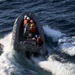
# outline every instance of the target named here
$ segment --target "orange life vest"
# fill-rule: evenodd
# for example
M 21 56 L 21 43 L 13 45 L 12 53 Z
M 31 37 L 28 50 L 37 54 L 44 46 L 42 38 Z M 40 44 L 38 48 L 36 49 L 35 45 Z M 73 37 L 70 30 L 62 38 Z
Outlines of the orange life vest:
M 25 26 L 26 24 L 27 26 L 28 22 L 25 18 L 24 23 Z

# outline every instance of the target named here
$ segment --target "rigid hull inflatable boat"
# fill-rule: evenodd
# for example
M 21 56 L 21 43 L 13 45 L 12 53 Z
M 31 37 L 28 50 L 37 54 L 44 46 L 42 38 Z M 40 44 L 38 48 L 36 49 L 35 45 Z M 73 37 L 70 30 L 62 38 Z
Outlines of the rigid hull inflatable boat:
M 36 17 L 33 13 L 24 13 L 18 17 L 15 21 L 13 28 L 12 39 L 12 47 L 14 50 L 19 52 L 20 51 L 24 53 L 30 52 L 28 53 L 32 54 L 36 54 L 35 53 L 42 55 L 45 55 L 47 52 L 45 43 L 44 38 L 43 31 L 42 27 L 40 23 Z M 43 44 L 40 46 L 33 45 L 31 40 L 23 36 L 24 30 L 24 26 L 23 25 L 24 21 L 24 17 L 26 14 L 29 18 L 30 16 L 30 20 L 31 18 L 34 22 L 35 26 L 37 29 L 38 34 L 42 37 L 43 41 Z M 27 36 L 26 33 L 25 36 Z M 29 30 L 28 28 L 27 30 Z

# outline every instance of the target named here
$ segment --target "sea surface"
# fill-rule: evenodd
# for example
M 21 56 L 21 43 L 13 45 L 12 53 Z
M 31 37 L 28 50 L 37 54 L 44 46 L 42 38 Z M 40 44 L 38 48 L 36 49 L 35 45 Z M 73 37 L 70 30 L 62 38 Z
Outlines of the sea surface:
M 0 0 L 0 43 L 3 44 L 3 52 L 1 56 L 0 57 L 0 75 L 75 75 L 75 0 Z M 46 46 L 48 52 L 48 56 L 44 58 L 43 56 L 35 57 L 32 55 L 30 60 L 28 59 L 24 56 L 23 55 L 16 52 L 15 53 L 13 49 L 12 51 L 11 45 L 12 31 L 14 22 L 16 18 L 24 12 L 32 12 L 36 15 L 38 19 L 41 23 L 44 31 Z

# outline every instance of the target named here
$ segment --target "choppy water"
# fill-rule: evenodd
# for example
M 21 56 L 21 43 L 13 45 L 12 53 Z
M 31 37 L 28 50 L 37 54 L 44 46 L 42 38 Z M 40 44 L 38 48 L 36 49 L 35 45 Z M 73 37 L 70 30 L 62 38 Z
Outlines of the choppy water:
M 37 0 L 39 1 L 34 0 L 30 1 L 32 0 L 0 0 L 0 44 L 1 42 L 4 46 L 3 51 L 4 49 L 4 53 L 0 56 L 0 75 L 34 75 L 75 75 L 75 41 L 75 7 L 75 1 L 73 0 Z M 28 12 L 27 11 L 33 12 L 37 17 L 42 24 L 43 26 L 45 36 L 45 40 L 47 44 L 47 48 L 49 56 L 44 61 L 42 57 L 40 57 L 36 58 L 32 56 L 31 58 L 32 60 L 29 60 L 25 57 L 21 55 L 18 54 L 11 49 L 11 45 L 12 31 L 13 24 L 15 20 L 18 16 L 24 12 Z M 15 54 L 16 55 L 16 59 L 14 59 L 13 54 Z M 32 65 L 32 61 L 35 63 L 33 64 Z M 21 63 L 18 63 L 19 62 Z

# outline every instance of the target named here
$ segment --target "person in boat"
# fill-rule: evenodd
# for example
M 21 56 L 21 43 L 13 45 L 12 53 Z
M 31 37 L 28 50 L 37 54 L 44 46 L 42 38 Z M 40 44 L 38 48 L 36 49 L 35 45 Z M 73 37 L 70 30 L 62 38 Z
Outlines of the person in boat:
M 24 17 L 24 31 L 23 36 L 27 36 L 29 31 L 28 29 L 30 28 L 29 23 L 30 18 L 26 15 Z
M 30 26 L 30 33 L 32 36 L 32 38 L 35 37 L 36 28 L 35 27 L 34 23 L 31 23 Z
M 29 24 L 30 24 L 29 27 L 30 25 L 29 30 L 28 38 L 32 38 L 33 31 L 32 26 L 34 24 L 32 19 L 31 21 L 30 19 Z
M 32 44 L 39 47 L 43 45 L 44 42 L 43 41 L 42 37 L 37 34 L 36 33 L 35 37 L 32 38 Z
M 33 20 L 30 20 L 30 24 L 34 24 Z
M 36 46 L 42 46 L 43 44 L 43 40 L 41 36 L 35 35 L 36 39 Z
M 23 25 L 24 27 L 24 31 L 23 35 L 24 35 L 26 31 L 26 27 L 28 23 L 27 20 L 27 15 L 24 16 L 24 21 Z

